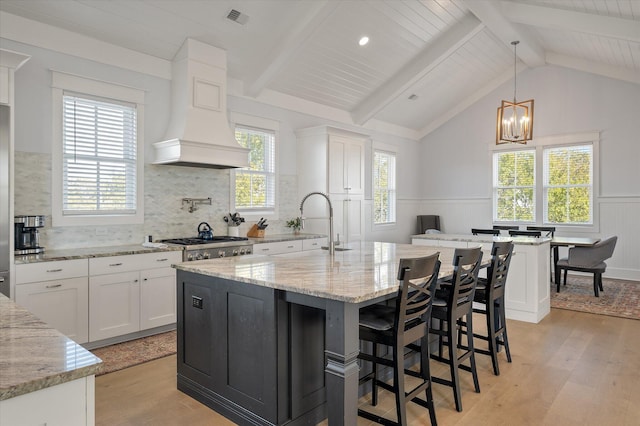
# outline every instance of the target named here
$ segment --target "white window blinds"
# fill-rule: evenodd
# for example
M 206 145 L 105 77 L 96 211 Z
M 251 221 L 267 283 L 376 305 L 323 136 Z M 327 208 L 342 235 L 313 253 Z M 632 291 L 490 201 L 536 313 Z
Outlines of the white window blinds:
M 379 151 L 374 151 L 373 177 L 374 203 L 374 223 L 379 224 L 388 223 L 392 223 L 396 221 L 396 158 L 394 153 Z
M 249 167 L 235 170 L 235 208 L 242 211 L 274 211 L 276 202 L 276 194 L 275 135 L 274 131 L 237 125 L 235 131 L 236 139 L 241 146 L 250 149 L 249 160 Z
M 544 222 L 552 224 L 593 224 L 593 145 L 582 145 L 557 147 L 545 149 L 543 154 L 544 196 Z
M 136 214 L 136 140 L 136 109 L 134 105 L 65 93 L 63 99 L 63 214 Z

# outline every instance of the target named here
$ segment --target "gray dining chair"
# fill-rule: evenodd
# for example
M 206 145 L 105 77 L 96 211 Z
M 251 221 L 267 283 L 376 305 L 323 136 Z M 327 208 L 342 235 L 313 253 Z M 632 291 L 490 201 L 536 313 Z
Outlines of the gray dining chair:
M 418 234 L 424 234 L 426 230 L 436 230 L 441 231 L 440 219 L 439 215 L 418 215 L 417 220 Z
M 599 297 L 599 291 L 603 291 L 602 279 L 602 275 L 605 271 L 607 266 L 604 261 L 612 257 L 617 241 L 617 236 L 613 236 L 602 241 L 592 246 L 586 247 L 571 247 L 568 252 L 568 257 L 558 260 L 557 267 L 560 271 L 564 270 L 564 275 L 563 282 L 566 286 L 567 270 L 582 272 L 593 273 L 594 277 L 593 284 L 595 297 Z M 557 284 L 557 292 L 560 288 L 559 282 Z

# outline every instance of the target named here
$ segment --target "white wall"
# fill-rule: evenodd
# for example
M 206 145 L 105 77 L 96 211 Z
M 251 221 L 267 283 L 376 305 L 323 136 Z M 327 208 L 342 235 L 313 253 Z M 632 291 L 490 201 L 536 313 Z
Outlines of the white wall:
M 608 263 L 607 275 L 616 277 L 640 280 L 640 207 L 640 141 L 638 133 L 640 85 L 553 66 L 547 66 L 522 72 L 518 77 L 518 99 L 535 98 L 534 137 L 539 137 L 593 131 L 600 131 L 599 171 L 600 187 L 596 189 L 596 205 L 599 215 L 599 232 L 587 236 L 605 237 L 618 234 L 619 240 L 613 257 Z M 471 227 L 490 227 L 492 223 L 491 180 L 491 147 L 495 142 L 496 109 L 501 99 L 509 99 L 512 92 L 512 82 L 508 82 L 424 138 L 421 147 L 421 163 L 425 166 L 421 196 L 423 200 L 420 210 L 421 214 L 440 214 L 445 232 L 468 233 Z M 576 233 L 564 233 L 568 235 L 581 235 Z

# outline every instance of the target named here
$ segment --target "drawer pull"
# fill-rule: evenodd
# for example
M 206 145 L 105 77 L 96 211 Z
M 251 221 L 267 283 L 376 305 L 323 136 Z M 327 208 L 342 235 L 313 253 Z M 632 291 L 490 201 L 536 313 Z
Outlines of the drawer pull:
M 159 259 L 156 259 L 157 262 L 164 262 L 168 260 L 168 258 L 163 258 Z
M 267 248 L 263 248 L 260 250 L 264 251 L 268 251 L 271 249 Z
M 47 285 L 46 288 L 57 288 L 62 286 L 62 284 L 54 284 L 50 285 Z
M 53 273 L 56 272 L 60 272 L 64 269 L 60 268 L 58 269 L 54 269 L 48 270 L 45 272 L 49 272 Z
M 110 267 L 120 266 L 123 264 L 121 263 L 116 263 L 112 264 L 109 264 Z
M 289 245 L 289 246 L 286 247 L 288 248 L 294 248 L 294 246 L 293 245 Z

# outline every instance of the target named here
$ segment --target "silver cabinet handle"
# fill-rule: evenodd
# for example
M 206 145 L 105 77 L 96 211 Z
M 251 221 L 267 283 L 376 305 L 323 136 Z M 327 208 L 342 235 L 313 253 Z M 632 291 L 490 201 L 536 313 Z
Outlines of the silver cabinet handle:
M 268 251 L 271 249 L 267 248 L 263 248 L 260 250 L 264 251 Z
M 168 258 L 164 258 L 160 259 L 156 259 L 157 262 L 164 262 L 168 260 Z
M 62 284 L 54 284 L 45 286 L 47 288 L 57 288 L 62 286 Z
M 116 263 L 112 264 L 109 264 L 110 267 L 120 266 L 123 264 L 121 263 Z
M 4 277 L 0 277 L 0 283 L 4 282 L 5 280 L 5 278 Z
M 58 269 L 54 269 L 48 270 L 45 272 L 49 272 L 53 273 L 56 272 L 60 272 L 64 269 L 60 268 Z
M 294 246 L 293 245 L 289 245 L 289 246 L 286 247 L 288 248 L 294 248 Z

